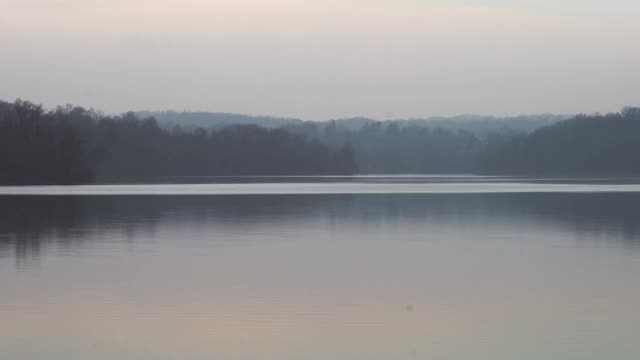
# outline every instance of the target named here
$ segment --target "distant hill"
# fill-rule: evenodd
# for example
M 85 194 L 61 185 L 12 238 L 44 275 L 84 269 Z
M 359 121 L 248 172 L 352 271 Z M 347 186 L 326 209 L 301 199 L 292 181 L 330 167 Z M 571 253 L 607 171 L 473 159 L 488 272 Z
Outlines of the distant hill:
M 538 115 L 524 115 L 505 117 L 488 116 L 478 115 L 463 115 L 451 117 L 434 117 L 424 118 L 402 119 L 379 121 L 367 118 L 351 118 L 335 120 L 338 125 L 349 130 L 358 130 L 366 125 L 378 123 L 385 125 L 395 124 L 402 128 L 416 127 L 420 128 L 441 129 L 455 132 L 460 130 L 469 132 L 479 137 L 484 138 L 492 133 L 507 134 L 526 134 L 532 132 L 537 129 L 562 121 L 570 119 L 573 115 L 540 114 Z
M 438 128 L 453 131 L 463 130 L 485 138 L 488 134 L 495 133 L 508 134 L 529 133 L 539 128 L 569 119 L 572 115 L 559 115 L 549 114 L 502 117 L 474 115 L 464 115 L 452 117 L 439 117 L 387 120 L 381 121 L 363 117 L 346 118 L 337 120 L 312 122 L 294 118 L 263 116 L 254 116 L 228 113 L 164 111 L 160 112 L 140 111 L 134 113 L 141 118 L 154 117 L 163 128 L 170 129 L 178 125 L 185 129 L 191 130 L 196 128 L 215 129 L 236 125 L 256 125 L 266 128 L 276 128 L 287 127 L 305 124 L 313 124 L 322 127 L 335 121 L 339 126 L 349 130 L 356 131 L 367 125 L 379 123 L 384 124 L 394 123 L 401 127 L 419 127 Z
M 140 118 L 154 117 L 158 122 L 159 125 L 165 128 L 170 129 L 178 125 L 183 128 L 189 130 L 200 128 L 210 129 L 236 125 L 257 125 L 266 128 L 278 128 L 303 122 L 299 119 L 274 117 L 264 116 L 255 116 L 227 113 L 199 112 L 188 112 L 166 111 L 161 112 L 139 111 L 134 114 Z
M 463 115 L 452 117 L 433 117 L 425 119 L 418 119 L 400 120 L 399 122 L 406 126 L 426 126 L 432 128 L 439 128 L 453 131 L 464 130 L 483 138 L 492 133 L 508 134 L 529 133 L 537 129 L 570 119 L 573 115 L 539 114 L 535 115 L 524 115 L 504 117 L 473 115 Z

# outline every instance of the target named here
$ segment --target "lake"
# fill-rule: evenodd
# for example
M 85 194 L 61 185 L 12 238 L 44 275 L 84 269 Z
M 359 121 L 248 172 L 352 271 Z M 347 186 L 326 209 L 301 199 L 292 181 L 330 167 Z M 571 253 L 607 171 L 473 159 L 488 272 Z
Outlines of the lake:
M 635 179 L 530 179 L 498 177 L 407 176 L 172 179 L 170 184 L 19 187 L 0 187 L 0 359 L 24 360 L 147 359 L 293 360 L 524 359 L 640 359 L 640 184 Z

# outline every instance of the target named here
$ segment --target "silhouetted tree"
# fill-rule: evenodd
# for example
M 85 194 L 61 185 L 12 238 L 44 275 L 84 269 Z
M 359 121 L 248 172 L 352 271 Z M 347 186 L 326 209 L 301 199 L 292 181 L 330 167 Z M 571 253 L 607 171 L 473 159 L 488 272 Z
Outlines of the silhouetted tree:
M 145 178 L 163 176 L 240 175 L 300 175 L 351 174 L 356 171 L 353 151 L 328 146 L 282 129 L 267 129 L 252 125 L 238 125 L 210 131 L 199 128 L 188 132 L 178 128 L 170 131 L 160 127 L 154 118 L 139 119 L 131 112 L 115 117 L 105 116 L 95 111 L 78 107 L 62 106 L 48 112 L 33 103 L 18 100 L 12 104 L 0 102 L 0 184 L 65 184 L 89 182 L 95 178 L 101 181 L 118 179 Z
M 69 117 L 61 118 L 53 113 L 46 113 L 41 106 L 26 101 L 18 100 L 12 104 L 0 103 L 0 183 L 9 184 L 31 183 L 36 184 L 57 184 L 78 183 L 90 181 L 93 176 L 83 150 L 83 142 L 78 130 L 74 125 Z
M 579 115 L 572 119 L 542 128 L 526 136 L 504 139 L 487 150 L 483 163 L 483 170 L 489 173 L 504 174 L 594 176 L 604 175 L 609 176 L 623 176 L 640 175 L 640 163 L 638 159 L 640 152 L 640 109 L 628 107 L 617 113 L 602 115 Z

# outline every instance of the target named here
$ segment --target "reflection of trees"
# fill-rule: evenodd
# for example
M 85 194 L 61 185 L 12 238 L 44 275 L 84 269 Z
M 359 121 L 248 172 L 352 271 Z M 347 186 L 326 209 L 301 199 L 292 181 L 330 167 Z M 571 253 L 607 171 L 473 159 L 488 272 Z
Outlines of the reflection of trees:
M 379 195 L 270 195 L 246 196 L 100 196 L 2 197 L 0 203 L 0 256 L 12 253 L 21 260 L 37 259 L 40 253 L 53 246 L 76 247 L 87 241 L 98 241 L 114 234 L 133 242 L 141 234 L 152 236 L 158 224 L 170 226 L 180 224 L 199 226 L 217 223 L 239 227 L 286 220 L 285 225 L 315 219 L 326 220 L 335 226 L 342 224 L 386 222 L 433 222 L 456 221 L 481 225 L 487 222 L 508 224 L 512 222 L 534 220 L 542 226 L 558 226 L 574 232 L 579 236 L 591 236 L 621 242 L 628 246 L 640 245 L 640 214 L 636 210 L 640 204 L 640 194 L 533 194 Z
M 637 210 L 640 205 L 640 194 L 632 193 L 605 193 L 583 194 L 573 193 L 575 194 L 514 194 L 510 196 L 500 196 L 501 201 L 507 203 L 501 206 L 502 212 L 514 212 L 514 216 L 530 217 L 550 221 L 567 228 L 580 236 L 602 237 L 603 240 L 620 241 L 629 246 L 640 246 L 640 214 Z

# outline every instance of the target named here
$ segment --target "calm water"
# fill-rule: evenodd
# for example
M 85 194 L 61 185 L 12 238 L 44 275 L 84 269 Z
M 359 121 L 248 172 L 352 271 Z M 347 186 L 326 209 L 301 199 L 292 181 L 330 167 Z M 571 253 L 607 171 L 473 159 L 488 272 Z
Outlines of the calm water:
M 640 359 L 640 187 L 632 181 L 534 181 L 499 178 L 389 178 L 280 182 L 255 180 L 243 184 L 0 188 L 0 244 L 0 359 L 22 360 L 149 359 L 294 360 L 481 359 Z

